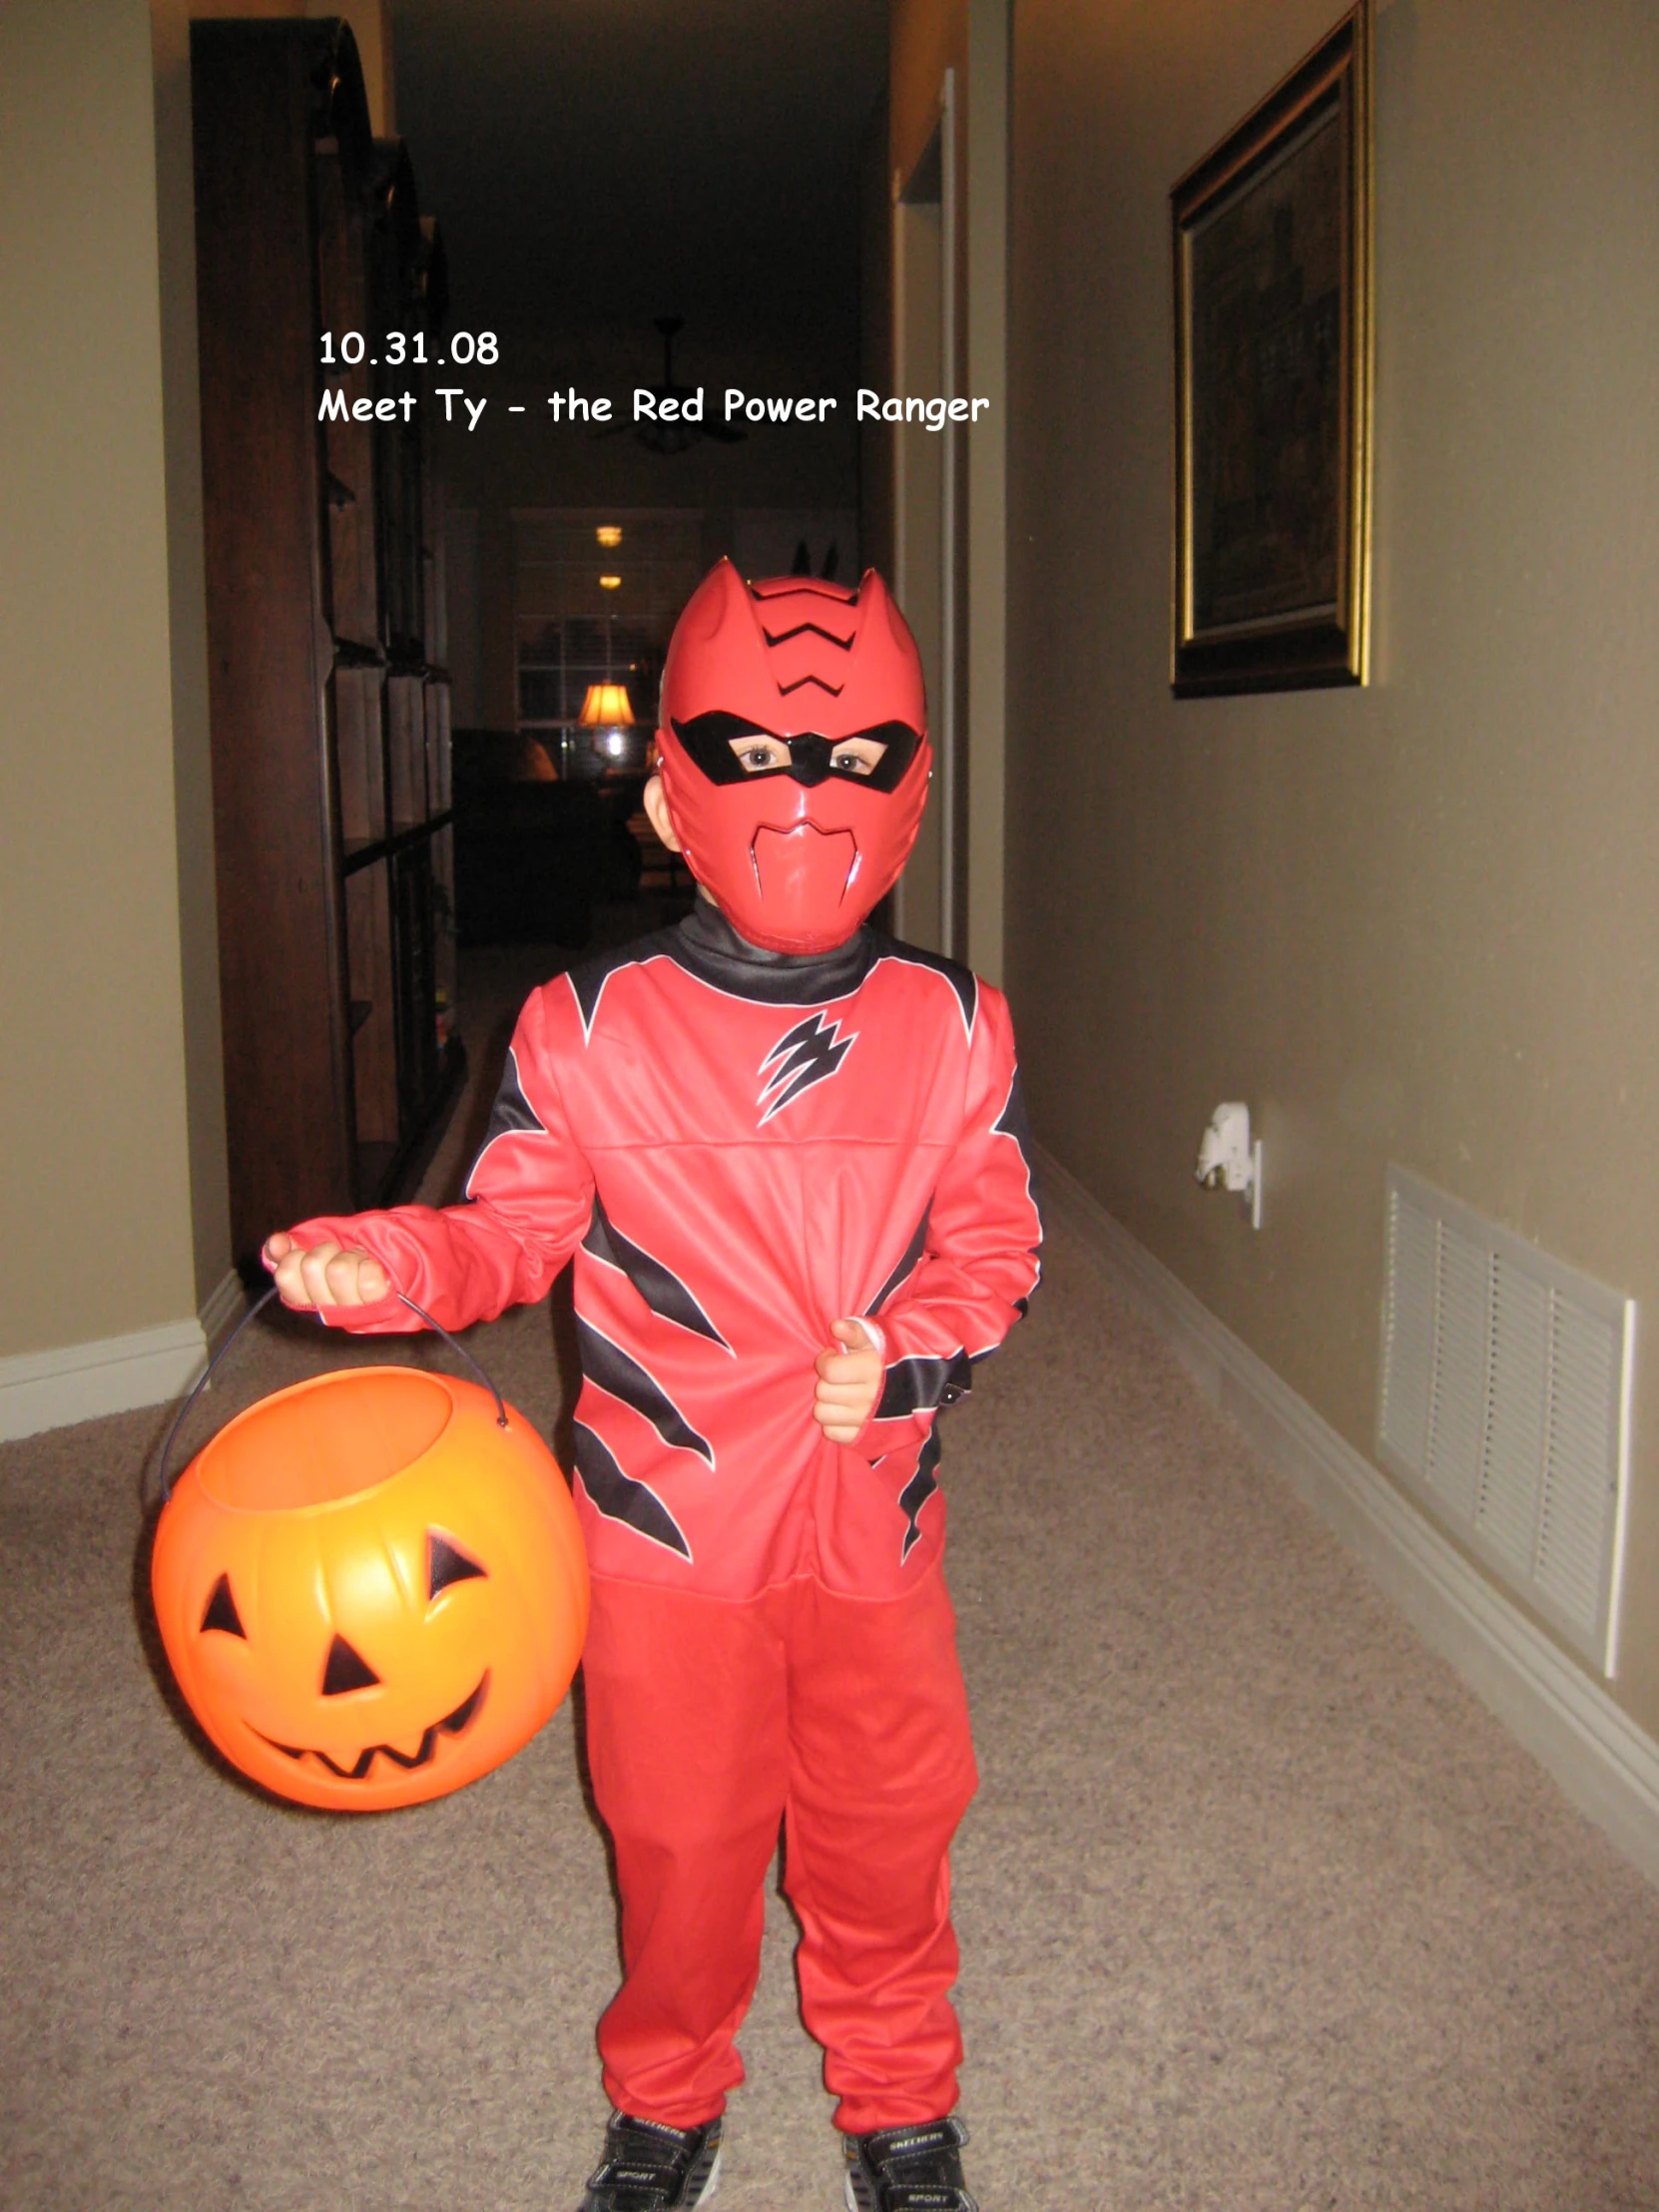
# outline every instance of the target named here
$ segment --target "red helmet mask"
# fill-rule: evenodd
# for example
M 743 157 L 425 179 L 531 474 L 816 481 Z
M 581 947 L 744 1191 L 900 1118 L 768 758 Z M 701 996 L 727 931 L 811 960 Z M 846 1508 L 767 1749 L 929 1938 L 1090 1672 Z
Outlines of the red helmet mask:
M 806 578 L 779 578 L 746 585 L 729 559 L 721 561 L 695 592 L 673 632 L 664 675 L 658 740 L 664 797 L 689 867 L 744 939 L 786 954 L 824 951 L 844 942 L 897 877 L 917 833 L 930 774 L 922 672 L 914 640 L 878 574 L 867 570 L 855 590 Z M 783 741 L 791 762 L 756 773 L 743 767 L 732 741 L 757 734 Z M 868 774 L 831 765 L 836 747 L 853 738 L 873 739 L 886 749 Z

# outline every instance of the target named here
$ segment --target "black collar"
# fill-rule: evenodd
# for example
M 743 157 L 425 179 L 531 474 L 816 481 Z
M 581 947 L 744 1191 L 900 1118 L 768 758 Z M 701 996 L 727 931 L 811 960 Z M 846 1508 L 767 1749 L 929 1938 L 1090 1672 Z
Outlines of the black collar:
M 812 1005 L 842 997 L 858 987 L 881 955 L 881 943 L 872 930 L 862 926 L 846 941 L 825 952 L 790 954 L 759 948 L 742 937 L 712 900 L 700 896 L 691 913 L 667 934 L 672 957 L 698 978 L 730 994 L 763 1003 Z

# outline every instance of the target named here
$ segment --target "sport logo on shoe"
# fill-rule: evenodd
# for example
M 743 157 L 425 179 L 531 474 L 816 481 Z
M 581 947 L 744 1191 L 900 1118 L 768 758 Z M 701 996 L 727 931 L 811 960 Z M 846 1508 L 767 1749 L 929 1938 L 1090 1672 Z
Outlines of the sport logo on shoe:
M 839 1037 L 839 1021 L 828 1021 L 821 1011 L 796 1024 L 766 1055 L 758 1072 L 767 1078 L 756 1102 L 767 1108 L 760 1118 L 763 1125 L 807 1088 L 833 1075 L 858 1034 Z

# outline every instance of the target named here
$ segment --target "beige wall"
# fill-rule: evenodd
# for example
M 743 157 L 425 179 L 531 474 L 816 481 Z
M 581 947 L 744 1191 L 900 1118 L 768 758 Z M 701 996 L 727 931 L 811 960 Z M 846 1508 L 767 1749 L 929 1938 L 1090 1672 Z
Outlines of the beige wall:
M 1016 13 L 1012 332 L 1009 968 L 1038 1133 L 1105 1204 L 1358 1448 L 1374 1438 L 1384 1164 L 1393 1159 L 1640 1301 L 1642 1336 L 1659 1310 L 1659 870 L 1652 853 L 1659 809 L 1659 14 L 1639 0 L 1390 0 L 1377 23 L 1377 408 L 1375 667 L 1370 690 L 1177 703 L 1168 693 L 1171 392 L 1168 189 L 1331 24 L 1329 1 L 1021 2 Z M 1645 1348 L 1639 1355 L 1623 1668 L 1613 1693 L 1648 1733 L 1659 1731 L 1659 1398 Z M 1267 1225 L 1258 1237 L 1191 1177 L 1198 1137 L 1217 1099 L 1249 1098 L 1266 1141 Z
M 204 565 L 188 0 L 151 0 L 155 101 L 157 227 L 174 740 L 175 816 L 179 873 L 180 943 L 195 1278 L 198 1305 L 205 1304 L 230 1267 L 231 1246 L 219 975 Z
M 192 14 L 304 14 L 303 0 L 75 0 L 59 7 L 26 0 L 0 15 L 0 217 L 8 247 L 0 451 L 0 539 L 8 582 L 0 612 L 12 723 L 0 756 L 0 930 L 7 1051 L 0 1093 L 5 1269 L 0 1294 L 0 1357 L 88 1343 L 195 1315 L 230 1268 L 203 577 L 189 57 Z M 391 115 L 389 20 L 380 0 L 351 0 L 336 9 L 356 23 L 377 115 Z
M 0 295 L 0 663 L 6 674 L 6 734 L 0 753 L 0 1012 L 5 1042 L 1 1088 L 0 1356 L 81 1343 L 187 1318 L 196 1311 L 180 949 L 151 28 L 147 0 L 27 1 L 0 12 L 0 234 L 6 239 L 7 278 Z

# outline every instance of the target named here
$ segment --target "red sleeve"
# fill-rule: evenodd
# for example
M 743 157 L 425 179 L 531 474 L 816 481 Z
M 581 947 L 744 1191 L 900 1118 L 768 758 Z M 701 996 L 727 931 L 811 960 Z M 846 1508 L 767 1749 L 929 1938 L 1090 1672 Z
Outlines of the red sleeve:
M 995 1350 L 1023 1312 L 1040 1275 L 1041 1223 L 1033 1191 L 1030 1140 L 1021 1101 L 1008 1010 L 1001 994 L 982 984 L 970 1053 L 962 1132 L 934 1190 L 921 1259 L 910 1278 L 875 1317 L 883 1335 L 884 1382 L 874 1412 L 852 1448 L 870 1459 L 926 1438 L 940 1407 L 954 1402 L 971 1387 L 972 1366 Z
M 482 1150 L 469 1175 L 464 1203 L 441 1211 L 415 1205 L 346 1217 L 318 1217 L 297 1225 L 290 1234 L 304 1248 L 330 1240 L 368 1253 L 381 1263 L 395 1289 L 415 1301 L 443 1328 L 453 1330 L 496 1318 L 509 1304 L 533 1302 L 543 1297 L 590 1225 L 594 1187 L 591 1170 L 569 1132 L 549 1044 L 551 994 L 569 986 L 558 981 L 531 995 L 517 1024 Z M 394 1295 L 366 1306 L 318 1308 L 319 1320 L 357 1333 L 400 1333 L 422 1326 Z

